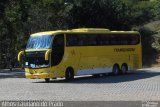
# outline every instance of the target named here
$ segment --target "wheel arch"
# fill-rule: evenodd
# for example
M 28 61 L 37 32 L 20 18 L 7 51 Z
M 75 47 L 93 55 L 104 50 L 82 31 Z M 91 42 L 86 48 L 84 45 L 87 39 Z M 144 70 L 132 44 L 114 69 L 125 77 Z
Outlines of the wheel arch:
M 118 66 L 120 70 L 120 64 L 116 63 L 112 65 L 114 66 L 112 67 L 116 66 Z M 112 69 L 113 69 L 114 68 L 112 68 Z
M 121 66 L 126 65 L 124 66 L 128 66 L 128 64 L 124 62 L 124 64 L 123 62 Z

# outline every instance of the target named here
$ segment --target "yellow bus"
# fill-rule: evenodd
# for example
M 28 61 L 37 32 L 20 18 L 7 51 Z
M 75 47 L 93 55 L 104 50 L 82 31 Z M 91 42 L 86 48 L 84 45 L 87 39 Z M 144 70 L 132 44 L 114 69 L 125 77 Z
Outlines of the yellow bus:
M 141 39 L 140 34 L 136 31 L 110 31 L 109 29 L 95 28 L 81 28 L 77 29 L 67 30 L 62 30 L 42 32 L 37 33 L 30 35 L 25 51 L 20 51 L 18 55 L 18 60 L 21 61 L 23 56 L 25 64 L 25 74 L 26 78 L 35 79 L 35 78 L 40 79 L 45 79 L 46 83 L 50 81 L 50 79 L 61 78 L 65 77 L 66 80 L 70 80 L 74 78 L 74 76 L 85 75 L 91 75 L 98 76 L 96 75 L 111 73 L 115 75 L 120 74 L 125 74 L 133 71 L 134 70 L 142 67 Z

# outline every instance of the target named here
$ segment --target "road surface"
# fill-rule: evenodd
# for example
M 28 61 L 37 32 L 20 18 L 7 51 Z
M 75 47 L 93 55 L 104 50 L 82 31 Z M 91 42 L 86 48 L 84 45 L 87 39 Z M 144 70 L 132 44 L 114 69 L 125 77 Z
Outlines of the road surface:
M 76 77 L 76 79 L 70 82 L 67 82 L 63 79 L 53 80 L 52 79 L 50 83 L 45 83 L 44 80 L 38 79 L 28 79 L 24 78 L 24 72 L 22 71 L 16 71 L 0 70 L 0 101 L 5 100 L 34 100 L 67 101 L 149 101 L 160 101 L 160 68 L 149 68 L 147 69 L 143 69 L 139 70 L 136 72 L 131 74 L 114 76 L 106 76 L 97 78 L 91 77 L 93 76 Z

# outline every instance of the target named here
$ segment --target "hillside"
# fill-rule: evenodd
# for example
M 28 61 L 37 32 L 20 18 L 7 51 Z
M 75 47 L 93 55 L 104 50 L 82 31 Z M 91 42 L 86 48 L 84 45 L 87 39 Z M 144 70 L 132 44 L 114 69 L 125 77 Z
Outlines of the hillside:
M 26 44 L 30 34 L 37 32 L 61 29 L 84 28 L 86 27 L 91 28 L 105 28 L 113 30 L 130 30 L 134 27 L 138 27 L 143 25 L 145 26 L 139 29 L 143 36 L 143 53 L 149 51 L 148 48 L 151 49 L 153 38 L 153 32 L 159 32 L 159 21 L 154 21 L 160 19 L 160 0 L 33 0 L 2 0 L 0 4 L 0 48 L 0 68 L 4 68 L 9 67 L 12 62 L 17 64 L 17 53 L 24 48 Z M 155 43 L 159 45 L 159 41 Z M 152 19 L 153 22 L 149 23 Z

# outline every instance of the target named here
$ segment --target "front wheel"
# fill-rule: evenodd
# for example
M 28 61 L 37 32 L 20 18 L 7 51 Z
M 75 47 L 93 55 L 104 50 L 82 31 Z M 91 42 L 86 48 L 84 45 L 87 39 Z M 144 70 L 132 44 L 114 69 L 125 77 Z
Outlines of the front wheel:
M 49 78 L 45 78 L 45 82 L 48 82 L 46 83 L 50 82 L 50 79 Z
M 65 79 L 68 80 L 73 80 L 74 78 L 74 72 L 72 68 L 68 68 L 66 71 L 65 75 Z

